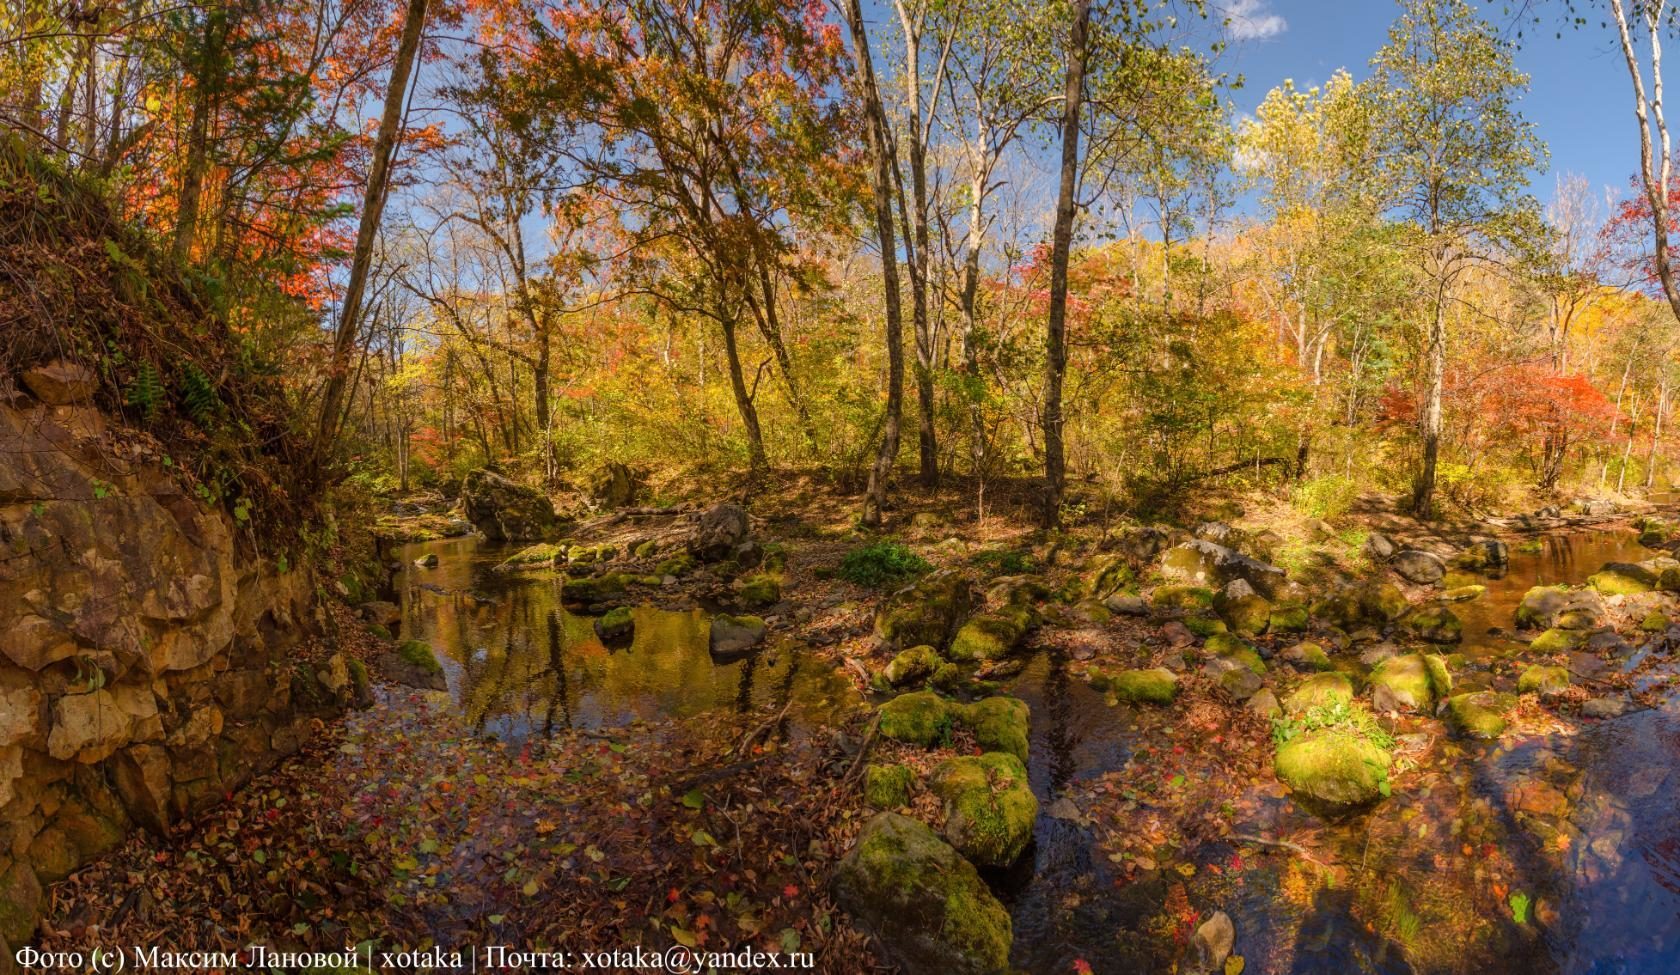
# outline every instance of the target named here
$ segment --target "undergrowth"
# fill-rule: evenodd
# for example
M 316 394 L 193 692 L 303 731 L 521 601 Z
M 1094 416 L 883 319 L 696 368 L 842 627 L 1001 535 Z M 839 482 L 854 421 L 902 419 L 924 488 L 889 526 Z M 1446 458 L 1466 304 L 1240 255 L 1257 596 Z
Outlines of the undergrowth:
M 881 541 L 855 549 L 847 553 L 836 573 L 839 577 L 857 584 L 873 588 L 883 588 L 899 584 L 928 572 L 933 567 L 901 542 Z

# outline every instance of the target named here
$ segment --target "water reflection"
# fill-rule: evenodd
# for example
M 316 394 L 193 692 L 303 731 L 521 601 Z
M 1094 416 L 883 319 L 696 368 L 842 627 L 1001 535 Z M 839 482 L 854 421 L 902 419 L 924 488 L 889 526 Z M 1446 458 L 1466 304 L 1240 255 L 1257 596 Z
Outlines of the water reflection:
M 608 647 L 595 634 L 592 618 L 567 612 L 560 602 L 561 576 L 551 572 L 499 573 L 493 569 L 509 551 L 489 548 L 470 538 L 405 546 L 398 554 L 405 565 L 398 579 L 405 635 L 431 643 L 445 667 L 450 690 L 474 732 L 511 739 L 563 729 L 615 727 L 635 720 L 690 716 L 708 710 L 730 709 L 744 713 L 762 706 L 788 707 L 790 731 L 799 732 L 833 720 L 856 702 L 851 683 L 831 668 L 792 646 L 778 647 L 730 664 L 715 664 L 708 651 L 709 617 L 701 610 L 673 611 L 647 606 L 633 607 L 634 635 L 627 644 Z M 412 560 L 431 551 L 440 555 L 438 568 L 415 567 Z

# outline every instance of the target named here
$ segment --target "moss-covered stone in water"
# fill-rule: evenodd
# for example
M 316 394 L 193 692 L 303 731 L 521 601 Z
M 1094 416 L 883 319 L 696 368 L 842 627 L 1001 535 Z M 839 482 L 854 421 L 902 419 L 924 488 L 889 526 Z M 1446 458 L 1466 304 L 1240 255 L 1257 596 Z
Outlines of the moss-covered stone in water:
M 1448 711 L 1454 726 L 1471 737 L 1487 739 L 1499 738 L 1507 726 L 1507 716 L 1517 703 L 1513 695 L 1491 691 L 1461 694 L 1448 699 Z
M 1191 633 L 1197 636 L 1205 638 L 1217 634 L 1228 633 L 1228 627 L 1224 621 L 1215 617 L 1203 615 L 1192 615 L 1184 618 L 1182 622 Z
M 979 614 L 963 624 L 952 640 L 948 654 L 951 660 L 964 662 L 995 660 L 1010 654 L 1033 622 L 1034 612 L 1029 606 L 1011 605 L 997 611 Z
M 906 687 L 927 681 L 944 662 L 936 650 L 930 646 L 923 645 L 909 648 L 897 654 L 881 672 L 880 682 L 890 688 Z
M 1189 585 L 1163 585 L 1156 588 L 1151 595 L 1151 605 L 1159 610 L 1167 612 L 1197 612 L 1211 608 L 1213 601 L 1213 592 L 1205 587 Z
M 1105 676 L 1102 680 L 1105 689 L 1114 694 L 1117 699 L 1132 703 L 1169 704 L 1175 699 L 1178 687 L 1176 674 L 1165 668 L 1127 670 Z
M 1585 641 L 1582 631 L 1567 629 L 1555 628 L 1544 631 L 1529 644 L 1531 650 L 1538 653 L 1560 653 L 1575 649 Z
M 1273 634 L 1296 633 L 1306 632 L 1310 623 L 1309 611 L 1306 606 L 1299 603 L 1281 603 L 1273 606 L 1268 621 L 1267 631 Z
M 1226 634 L 1217 634 L 1207 639 L 1205 649 L 1211 654 L 1239 663 L 1259 676 L 1267 672 L 1266 664 L 1252 646 L 1234 635 Z
M 1479 584 L 1471 584 L 1448 589 L 1442 595 L 1442 600 L 1446 602 L 1462 602 L 1471 601 L 1479 598 L 1486 593 L 1486 586 Z
M 1378 702 L 1379 708 L 1392 707 L 1411 709 L 1427 713 L 1433 710 L 1436 692 L 1430 669 L 1422 654 L 1413 653 L 1394 656 L 1379 663 L 1370 676 L 1373 701 Z
M 1389 622 L 1397 620 L 1406 613 L 1410 605 L 1402 591 L 1394 583 L 1383 582 L 1362 587 L 1359 592 L 1359 604 L 1364 620 L 1372 623 Z
M 865 770 L 864 783 L 864 795 L 866 803 L 875 809 L 893 809 L 909 805 L 911 788 L 914 780 L 912 769 L 900 764 L 870 764 Z
M 1545 697 L 1556 695 L 1568 689 L 1571 683 L 1569 672 L 1565 667 L 1535 664 L 1530 666 L 1519 676 L 1517 687 L 1519 693 L 1535 693 Z
M 879 732 L 882 736 L 899 741 L 929 747 L 948 741 L 952 722 L 949 703 L 932 691 L 921 691 L 902 695 L 883 704 L 879 712 Z
M 562 586 L 562 602 L 571 605 L 593 605 L 611 601 L 623 596 L 629 577 L 619 573 L 607 573 L 599 576 L 584 576 L 566 579 Z
M 1430 678 L 1432 690 L 1437 701 L 1445 698 L 1451 694 L 1454 684 L 1448 658 L 1438 654 L 1424 654 L 1423 659 Z
M 397 652 L 402 659 L 427 674 L 442 674 L 442 667 L 429 644 L 418 640 L 408 640 L 401 644 Z
M 952 708 L 957 722 L 971 731 L 982 750 L 1009 753 L 1024 763 L 1028 758 L 1030 709 L 1026 702 L 1013 697 L 993 696 L 972 703 L 960 709 Z
M 496 567 L 500 570 L 524 568 L 545 567 L 552 565 L 557 561 L 563 561 L 566 550 L 565 546 L 552 543 L 538 543 L 529 546 L 510 556 Z
M 1310 808 L 1334 814 L 1374 802 L 1386 793 L 1391 759 L 1388 752 L 1355 731 L 1342 728 L 1327 728 L 1299 734 L 1278 748 L 1274 761 L 1276 776 L 1289 787 L 1294 795 Z
M 1032 827 L 1038 811 L 1038 803 L 1030 788 L 1024 764 L 1016 756 L 1001 752 L 989 752 L 977 757 L 965 756 L 945 760 L 933 773 L 930 782 L 935 793 L 945 800 L 946 820 L 944 834 L 954 847 L 979 866 L 1008 866 L 1018 858 L 1032 838 Z
M 627 640 L 633 636 L 635 622 L 630 607 L 620 606 L 612 609 L 594 621 L 593 627 L 598 637 L 605 643 L 610 643 Z
M 1602 567 L 1600 571 L 1589 576 L 1586 581 L 1588 585 L 1605 595 L 1631 595 L 1651 591 L 1659 581 L 1659 577 L 1637 565 L 1622 563 L 1609 563 Z
M 1351 704 L 1354 698 L 1354 687 L 1348 675 L 1332 672 L 1311 675 L 1283 700 L 1282 706 L 1285 713 L 1291 715 L 1301 714 L 1313 707 L 1330 706 L 1338 703 Z
M 950 972 L 954 975 L 990 975 L 1007 970 L 1012 937 L 1009 913 L 992 894 L 974 867 L 921 822 L 885 811 L 866 823 L 855 845 L 838 864 L 833 882 L 836 901 L 865 929 L 875 935 L 889 961 L 908 972 Z
M 1458 617 L 1443 604 L 1418 606 L 1404 617 L 1404 625 L 1416 638 L 1433 643 L 1458 643 L 1462 637 L 1462 624 Z

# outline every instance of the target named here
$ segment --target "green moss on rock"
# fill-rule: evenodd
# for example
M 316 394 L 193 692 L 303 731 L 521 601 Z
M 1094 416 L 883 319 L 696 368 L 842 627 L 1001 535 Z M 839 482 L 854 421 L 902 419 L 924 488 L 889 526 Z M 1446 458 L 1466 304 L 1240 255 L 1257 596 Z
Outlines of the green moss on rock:
M 832 884 L 837 902 L 865 929 L 876 937 L 889 961 L 908 972 L 950 972 L 954 975 L 992 975 L 1007 970 L 1012 937 L 1009 912 L 997 901 L 972 865 L 922 823 L 895 813 L 882 812 L 864 826 L 855 845 L 838 864 Z
M 430 645 L 420 640 L 407 640 L 400 645 L 397 652 L 401 659 L 427 674 L 442 674 L 442 667 Z
M 1028 758 L 1030 710 L 1026 702 L 1016 698 L 1004 696 L 993 696 L 972 703 L 959 709 L 953 708 L 953 715 L 958 723 L 972 732 L 982 750 L 1009 753 L 1024 763 Z
M 1632 595 L 1651 591 L 1659 581 L 1660 577 L 1641 566 L 1629 563 L 1609 563 L 1587 578 L 1587 584 L 1603 595 Z
M 618 605 L 593 622 L 594 631 L 603 642 L 609 643 L 627 640 L 633 636 L 635 623 L 631 608 Z
M 744 578 L 738 591 L 738 597 L 743 605 L 753 608 L 761 608 L 771 606 L 780 601 L 782 596 L 782 580 L 779 573 L 765 572 L 758 572 Z
M 1333 664 L 1323 647 L 1313 642 L 1301 642 L 1283 650 L 1280 655 L 1282 659 L 1301 669 L 1316 671 L 1327 671 L 1333 668 Z
M 1206 640 L 1205 649 L 1211 654 L 1240 664 L 1258 675 L 1264 675 L 1267 671 L 1266 665 L 1255 649 L 1249 644 L 1238 637 L 1228 634 L 1218 634 Z
M 1404 617 L 1403 624 L 1416 638 L 1433 643 L 1458 643 L 1462 638 L 1462 624 L 1458 617 L 1443 604 L 1427 604 L 1416 607 Z
M 933 572 L 912 585 L 893 594 L 883 601 L 875 622 L 875 634 L 882 643 L 893 649 L 926 644 L 938 649 L 948 646 L 962 620 L 969 616 L 973 605 L 973 591 L 968 579 L 956 571 L 947 569 Z
M 1584 634 L 1578 630 L 1552 628 L 1538 635 L 1529 645 L 1531 650 L 1540 653 L 1560 653 L 1575 649 L 1584 642 Z
M 1447 700 L 1448 712 L 1454 727 L 1472 737 L 1487 739 L 1499 738 L 1507 726 L 1507 716 L 1517 703 L 1514 695 L 1493 691 L 1483 691 L 1457 695 Z
M 561 595 L 563 603 L 570 605 L 589 606 L 610 602 L 624 596 L 629 578 L 621 573 L 606 573 L 601 575 L 567 578 L 563 584 Z
M 895 740 L 927 747 L 948 742 L 952 722 L 950 706 L 945 699 L 930 691 L 920 691 L 901 695 L 883 704 L 879 712 L 879 733 L 883 736 Z
M 1551 696 L 1561 693 L 1569 688 L 1571 681 L 1568 670 L 1561 666 L 1534 664 L 1525 669 L 1518 679 L 1517 688 L 1519 693 L 1534 693 L 1544 696 Z
M 1408 709 L 1429 713 L 1433 710 L 1436 698 L 1436 689 L 1429 665 L 1421 654 L 1412 653 L 1391 657 L 1378 664 L 1370 676 L 1373 700 L 1378 703 L 1379 709 L 1393 707 Z
M 865 769 L 864 784 L 864 797 L 869 806 L 878 809 L 892 809 L 901 808 L 909 804 L 914 775 L 909 767 L 899 764 L 871 764 Z
M 976 757 L 966 756 L 945 760 L 934 772 L 930 781 L 933 791 L 945 801 L 946 821 L 943 833 L 957 850 L 979 866 L 1009 866 L 1020 856 L 1032 838 L 1032 827 L 1038 811 L 1038 803 L 1030 788 L 1024 764 L 1016 756 L 1001 752 L 988 752 Z
M 1329 814 L 1339 813 L 1367 805 L 1387 794 L 1391 757 L 1388 751 L 1351 729 L 1332 727 L 1301 733 L 1278 748 L 1274 761 L 1276 776 L 1289 787 L 1296 798 L 1311 809 Z
M 1272 606 L 1267 628 L 1268 632 L 1274 634 L 1299 633 L 1305 632 L 1310 624 L 1310 615 L 1306 606 L 1299 603 L 1282 603 Z
M 1354 701 L 1354 689 L 1352 681 L 1347 675 L 1334 672 L 1314 674 L 1307 678 L 1282 701 L 1282 708 L 1286 714 L 1295 715 L 1301 714 L 1314 707 L 1332 706 L 1337 703 L 1348 705 Z
M 1126 670 L 1111 674 L 1098 675 L 1099 688 L 1114 694 L 1117 699 L 1131 703 L 1170 704 L 1176 697 L 1178 686 L 1176 674 L 1164 667 Z
M 961 662 L 984 661 L 1000 659 L 1012 652 L 1034 621 L 1034 611 L 1027 605 L 1013 604 L 996 611 L 976 615 L 961 626 L 951 643 L 948 655 L 950 659 Z
M 1216 617 L 1205 615 L 1186 616 L 1182 621 L 1185 627 L 1194 635 L 1205 638 L 1217 634 L 1228 633 L 1228 627 L 1224 621 Z
M 1165 612 L 1193 613 L 1209 609 L 1213 604 L 1213 593 L 1210 589 L 1200 586 L 1175 584 L 1158 586 L 1151 595 L 1151 605 L 1158 610 Z
M 890 688 L 906 687 L 924 682 L 934 674 L 944 662 L 938 652 L 932 646 L 922 645 L 902 650 L 889 662 L 880 674 L 880 682 Z

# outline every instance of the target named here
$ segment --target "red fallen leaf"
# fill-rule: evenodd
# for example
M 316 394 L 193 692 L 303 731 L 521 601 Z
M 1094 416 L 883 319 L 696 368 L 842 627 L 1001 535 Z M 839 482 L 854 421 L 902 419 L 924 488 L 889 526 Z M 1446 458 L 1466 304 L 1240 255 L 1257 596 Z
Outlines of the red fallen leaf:
M 669 903 L 674 903 L 680 899 L 680 892 L 676 887 L 672 887 L 668 890 L 667 899 Z
M 1073 961 L 1072 965 L 1073 971 L 1079 975 L 1091 975 L 1092 969 L 1089 963 L 1081 957 Z
M 1233 871 L 1242 871 L 1244 868 L 1244 862 L 1240 852 L 1234 852 L 1231 857 L 1230 862 L 1230 866 Z
M 784 897 L 790 900 L 797 897 L 799 893 L 799 888 L 791 883 L 783 887 L 782 893 Z

